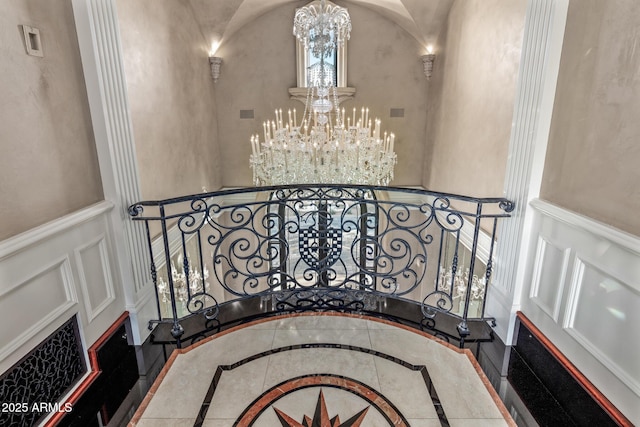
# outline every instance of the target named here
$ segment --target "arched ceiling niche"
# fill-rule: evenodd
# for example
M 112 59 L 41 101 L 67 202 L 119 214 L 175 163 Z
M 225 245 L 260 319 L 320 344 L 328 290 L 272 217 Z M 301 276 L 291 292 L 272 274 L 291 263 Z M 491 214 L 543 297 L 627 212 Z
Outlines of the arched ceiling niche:
M 221 44 L 232 37 L 234 33 L 260 16 L 282 5 L 290 3 L 295 7 L 302 7 L 311 0 L 190 0 L 194 13 L 206 40 L 214 46 Z M 351 3 L 370 9 L 394 22 L 410 34 L 423 46 L 434 45 L 448 14 L 454 0 L 344 0 L 336 2 L 347 9 Z

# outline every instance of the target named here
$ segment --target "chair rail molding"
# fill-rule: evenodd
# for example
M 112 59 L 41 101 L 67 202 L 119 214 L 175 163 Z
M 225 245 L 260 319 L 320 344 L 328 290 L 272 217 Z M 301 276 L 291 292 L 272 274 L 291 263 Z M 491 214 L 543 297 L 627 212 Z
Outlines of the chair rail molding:
M 149 333 L 144 320 L 140 320 L 136 311 L 140 300 L 144 300 L 152 281 L 148 272 L 149 261 L 145 247 L 145 237 L 142 229 L 133 225 L 128 219 L 126 209 L 132 203 L 140 199 L 140 185 L 132 125 L 124 72 L 123 59 L 115 0 L 72 0 L 74 14 L 93 127 L 105 198 L 114 202 L 115 208 L 110 217 L 115 248 L 118 276 L 124 290 L 127 309 L 131 315 L 134 343 L 141 344 Z
M 534 255 L 535 248 L 531 248 L 533 214 L 528 202 L 539 195 L 551 122 L 569 1 L 565 0 L 529 0 L 526 16 L 520 67 L 517 87 L 504 188 L 504 196 L 515 202 L 516 207 L 511 221 L 505 221 L 499 224 L 500 243 L 497 248 L 496 257 L 497 266 L 487 300 L 487 314 L 496 318 L 497 324 L 495 331 L 505 343 L 511 343 L 513 339 L 516 314 L 519 309 L 525 274 L 524 267 L 528 259 Z
M 637 309 L 640 304 L 640 238 L 543 200 L 533 199 L 530 204 L 534 216 L 531 246 L 538 249 L 525 265 L 525 286 L 522 293 L 522 311 L 531 321 L 590 382 L 627 417 L 636 424 L 640 422 L 640 409 L 637 404 L 640 394 L 640 365 L 638 361 L 640 342 L 633 338 L 640 316 Z
M 21 326 L 3 328 L 0 332 L 0 373 L 9 369 L 37 346 L 72 316 L 77 315 L 81 340 L 87 346 L 91 345 L 122 312 L 125 304 L 123 292 L 116 271 L 114 244 L 112 237 L 110 217 L 115 205 L 109 201 L 102 201 L 0 242 L 0 269 L 3 279 L 0 285 L 0 311 L 8 319 Z
M 0 242 L 0 260 L 37 244 L 42 241 L 93 219 L 112 210 L 115 205 L 109 201 L 102 201 L 88 207 L 26 231 L 20 234 L 7 239 Z

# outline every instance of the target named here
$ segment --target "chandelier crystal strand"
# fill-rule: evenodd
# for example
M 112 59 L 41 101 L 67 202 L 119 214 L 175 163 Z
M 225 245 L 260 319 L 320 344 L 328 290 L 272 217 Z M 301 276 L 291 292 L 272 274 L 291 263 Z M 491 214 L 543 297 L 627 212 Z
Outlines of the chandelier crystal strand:
M 311 46 L 317 57 L 321 53 L 328 55 L 331 49 L 343 44 L 345 40 L 350 39 L 351 24 L 349 15 L 346 9 L 336 5 L 326 4 L 325 0 L 318 2 L 314 2 L 304 7 L 298 9 L 294 17 L 294 23 L 293 34 L 304 44 L 305 49 Z
M 360 184 L 379 185 L 388 185 L 393 178 L 393 172 L 397 159 L 394 149 L 394 133 L 380 135 L 380 119 L 370 120 L 368 108 L 362 107 L 359 113 L 354 107 L 352 117 L 346 116 L 344 109 L 340 111 L 335 83 L 335 69 L 323 61 L 350 37 L 351 23 L 347 10 L 321 0 L 296 10 L 293 33 L 320 61 L 308 68 L 309 85 L 304 111 L 300 121 L 297 120 L 297 112 L 289 110 L 287 120 L 283 119 L 283 110 L 275 110 L 276 121 L 263 123 L 264 140 L 257 134 L 251 137 L 252 152 L 250 159 L 255 185 L 277 185 L 299 183 Z

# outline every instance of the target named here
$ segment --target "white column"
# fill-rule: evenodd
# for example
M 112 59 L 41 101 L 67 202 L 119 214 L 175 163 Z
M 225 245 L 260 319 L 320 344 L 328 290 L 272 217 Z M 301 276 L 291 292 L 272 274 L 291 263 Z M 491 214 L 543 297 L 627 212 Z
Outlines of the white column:
M 525 273 L 526 260 L 533 255 L 530 251 L 532 210 L 528 205 L 531 200 L 539 195 L 552 115 L 569 0 L 530 0 L 527 10 L 520 67 L 504 189 L 505 196 L 517 204 L 511 218 L 500 223 L 493 281 L 487 300 L 486 314 L 497 318 L 496 332 L 505 343 L 511 343 L 516 312 L 519 308 Z
M 135 343 L 141 343 L 148 334 L 146 322 L 156 314 L 147 307 L 153 295 L 150 276 L 148 250 L 143 229 L 129 219 L 127 209 L 129 205 L 141 200 L 139 177 L 123 65 L 117 14 L 114 0 L 73 0 L 73 8 L 99 163 L 105 199 L 116 204 L 111 217 L 112 241 L 117 258 L 120 282 L 125 290 L 126 306 L 122 309 L 130 312 Z

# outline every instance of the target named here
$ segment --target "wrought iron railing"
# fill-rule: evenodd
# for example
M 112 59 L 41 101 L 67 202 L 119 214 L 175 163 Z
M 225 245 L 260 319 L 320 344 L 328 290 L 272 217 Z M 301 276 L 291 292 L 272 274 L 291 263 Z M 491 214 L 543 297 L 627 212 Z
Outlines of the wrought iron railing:
M 376 312 L 376 308 L 391 298 L 415 302 L 427 320 L 443 312 L 458 319 L 457 329 L 462 337 L 469 334 L 467 323 L 469 319 L 485 320 L 484 307 L 486 293 L 494 266 L 497 222 L 513 210 L 513 203 L 503 198 L 477 198 L 405 188 L 338 185 L 306 185 L 251 188 L 213 192 L 158 201 L 139 202 L 129 208 L 131 218 L 144 224 L 148 241 L 151 275 L 155 287 L 158 318 L 149 324 L 170 323 L 172 336 L 179 342 L 184 330 L 181 323 L 194 316 L 215 320 L 225 304 L 258 297 L 275 311 L 330 310 Z

